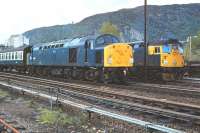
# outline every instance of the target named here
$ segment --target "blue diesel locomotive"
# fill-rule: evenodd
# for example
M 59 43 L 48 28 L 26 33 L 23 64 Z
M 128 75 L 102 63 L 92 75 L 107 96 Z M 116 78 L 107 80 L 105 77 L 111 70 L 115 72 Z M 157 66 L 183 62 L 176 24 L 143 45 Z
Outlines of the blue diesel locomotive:
M 131 68 L 133 65 L 133 57 L 132 48 L 130 45 L 123 43 L 119 43 L 119 39 L 115 36 L 108 34 L 97 36 L 88 36 L 79 38 L 69 39 L 54 42 L 32 45 L 34 46 L 26 46 L 19 48 L 0 52 L 0 70 L 5 71 L 16 71 L 26 73 L 31 75 L 34 74 L 46 76 L 53 75 L 58 75 L 67 78 L 82 79 L 91 80 L 112 81 L 125 79 L 128 68 Z

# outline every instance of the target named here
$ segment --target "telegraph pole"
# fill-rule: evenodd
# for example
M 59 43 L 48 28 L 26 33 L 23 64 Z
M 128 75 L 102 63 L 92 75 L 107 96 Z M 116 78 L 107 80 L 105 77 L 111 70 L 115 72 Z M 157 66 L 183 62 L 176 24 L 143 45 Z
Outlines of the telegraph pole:
M 147 81 L 148 76 L 147 75 L 148 73 L 147 72 L 148 58 L 148 50 L 147 35 L 147 0 L 144 0 L 144 42 L 145 48 L 144 57 L 144 61 L 145 75 L 145 80 Z
M 190 49 L 189 56 L 189 62 L 191 62 L 191 58 L 192 54 L 191 55 L 192 43 L 192 38 L 193 37 L 189 36 L 189 51 Z

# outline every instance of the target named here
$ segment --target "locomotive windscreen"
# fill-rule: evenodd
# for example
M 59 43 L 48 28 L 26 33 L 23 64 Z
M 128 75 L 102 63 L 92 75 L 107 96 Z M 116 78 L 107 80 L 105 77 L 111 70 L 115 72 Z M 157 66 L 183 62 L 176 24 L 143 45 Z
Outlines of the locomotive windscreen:
M 116 36 L 110 35 L 103 35 L 101 36 L 96 39 L 96 45 L 97 47 L 112 43 L 119 43 L 120 41 L 119 40 Z

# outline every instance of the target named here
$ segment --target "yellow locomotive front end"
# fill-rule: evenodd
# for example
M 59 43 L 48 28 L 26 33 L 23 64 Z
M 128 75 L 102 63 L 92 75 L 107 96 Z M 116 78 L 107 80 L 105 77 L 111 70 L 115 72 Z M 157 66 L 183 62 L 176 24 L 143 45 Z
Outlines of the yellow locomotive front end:
M 131 46 L 125 43 L 112 43 L 114 44 L 110 44 L 105 47 L 104 48 L 104 55 L 103 59 L 104 61 L 103 65 L 104 69 L 104 78 L 112 82 L 126 82 L 127 80 L 127 78 L 128 70 L 133 67 L 134 60 L 133 59 L 133 51 Z
M 179 68 L 184 67 L 184 58 L 183 54 L 177 46 L 172 46 L 171 50 L 168 52 L 166 52 L 162 50 L 161 53 L 162 53 L 161 56 L 161 67 L 166 67 L 171 68 L 169 67 L 174 68 Z
M 173 80 L 181 79 L 183 77 L 184 69 L 184 64 L 183 48 L 182 48 L 180 43 L 179 42 L 175 42 L 171 43 L 168 42 L 168 43 L 151 44 L 148 48 L 148 65 L 152 68 L 150 69 L 155 69 L 159 70 L 158 76 L 160 73 L 162 78 L 162 79 L 166 81 Z
M 104 67 L 117 68 L 118 66 L 118 68 L 122 67 L 126 68 L 134 66 L 133 65 L 133 56 L 132 47 L 130 45 L 123 43 L 114 43 L 116 44 L 111 44 L 105 47 L 104 50 Z

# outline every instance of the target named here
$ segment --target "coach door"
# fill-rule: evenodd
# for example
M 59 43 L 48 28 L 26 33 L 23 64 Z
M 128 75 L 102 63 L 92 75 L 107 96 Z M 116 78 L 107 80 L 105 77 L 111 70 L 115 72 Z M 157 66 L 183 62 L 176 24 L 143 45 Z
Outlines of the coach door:
M 23 53 L 24 61 L 23 59 L 24 64 L 29 64 L 30 62 L 29 63 L 29 58 L 31 53 L 31 49 L 32 47 L 30 45 L 28 48 L 27 46 L 24 50 L 24 55 Z

